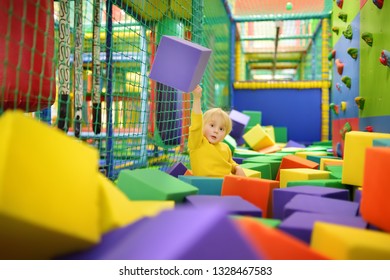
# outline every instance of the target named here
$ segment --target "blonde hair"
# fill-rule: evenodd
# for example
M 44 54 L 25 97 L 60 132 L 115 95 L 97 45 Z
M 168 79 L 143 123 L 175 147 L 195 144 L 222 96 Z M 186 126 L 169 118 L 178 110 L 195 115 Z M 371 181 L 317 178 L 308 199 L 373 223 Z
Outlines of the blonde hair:
M 204 126 L 207 122 L 215 117 L 217 118 L 221 118 L 223 121 L 225 125 L 225 131 L 227 136 L 231 131 L 232 129 L 232 122 L 228 114 L 220 108 L 214 108 L 206 111 L 203 116 L 203 124 Z

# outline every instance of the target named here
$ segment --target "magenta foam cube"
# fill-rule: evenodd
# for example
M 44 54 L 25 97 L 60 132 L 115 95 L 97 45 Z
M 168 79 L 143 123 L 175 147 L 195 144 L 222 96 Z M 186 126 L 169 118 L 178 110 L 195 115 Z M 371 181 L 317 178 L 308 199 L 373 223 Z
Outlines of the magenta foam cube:
M 156 54 L 155 59 L 150 72 L 149 77 L 151 79 L 184 92 L 191 92 L 200 83 L 212 51 L 209 49 L 200 45 L 175 36 L 162 36 Z
M 247 115 L 240 112 L 236 110 L 232 110 L 229 115 L 229 116 L 232 121 L 232 130 L 230 133 L 231 136 L 237 140 L 238 139 L 242 138 L 243 133 L 244 135 L 245 128 L 247 125 L 250 119 L 251 118 Z
M 367 223 L 360 217 L 339 215 L 335 215 L 315 213 L 295 212 L 283 221 L 281 223 L 277 228 L 281 230 L 309 244 L 310 244 L 312 232 L 314 225 L 315 221 L 319 221 L 363 229 L 367 228 Z

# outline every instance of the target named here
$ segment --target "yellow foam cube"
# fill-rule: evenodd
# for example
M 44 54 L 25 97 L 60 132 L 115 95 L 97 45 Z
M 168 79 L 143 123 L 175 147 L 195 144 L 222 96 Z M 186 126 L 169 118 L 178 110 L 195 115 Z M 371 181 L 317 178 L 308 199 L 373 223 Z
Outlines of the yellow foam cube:
M 339 159 L 325 158 L 320 158 L 320 168 L 318 169 L 323 170 L 324 170 L 326 165 L 329 164 L 336 164 L 343 165 L 343 159 Z
M 282 147 L 282 151 L 284 149 L 287 144 L 288 143 L 276 143 L 276 145 L 278 145 L 281 149 Z
M 101 229 L 103 234 L 114 229 L 125 226 L 142 218 L 154 216 L 163 210 L 168 209 L 174 209 L 174 201 L 130 201 L 127 197 L 115 184 L 103 175 L 99 173 L 99 178 L 101 190 L 101 198 L 100 202 L 101 214 Z
M 390 234 L 377 231 L 368 230 L 322 222 L 315 222 L 312 234 L 310 247 L 328 257 L 332 259 L 343 260 L 390 260 Z
M 244 168 L 241 169 L 244 171 L 244 172 L 247 178 L 248 177 L 257 178 L 261 178 L 261 172 L 255 170 Z
M 365 132 L 359 131 L 351 131 L 346 134 L 345 138 L 344 153 L 343 158 L 342 183 L 361 187 L 363 184 L 364 164 L 365 158 L 365 152 L 367 148 L 373 146 L 373 139 L 383 138 L 386 139 L 390 139 L 390 134 L 384 133 Z
M 68 136 L 62 131 L 23 114 L 21 111 L 7 111 L 0 118 L 0 237 L 0 259 L 46 259 L 86 248 L 100 241 L 99 206 L 99 193 L 97 172 L 99 155 L 96 149 L 83 142 Z
M 275 143 L 264 129 L 258 124 L 257 124 L 248 131 L 243 135 L 243 138 L 248 145 L 254 150 L 257 151 L 263 148 L 274 145 Z
M 103 234 L 114 229 L 121 227 L 137 220 L 143 217 L 143 215 L 139 209 L 133 209 L 130 201 L 124 193 L 112 182 L 102 174 L 99 174 L 99 178 L 101 191 L 100 207 L 101 211 L 101 229 Z
M 286 187 L 288 182 L 293 181 L 311 180 L 318 179 L 329 179 L 330 173 L 329 171 L 325 171 L 321 170 L 306 168 L 294 168 L 292 169 L 280 169 L 280 188 L 284 188 Z
M 282 150 L 282 152 L 288 152 L 295 153 L 300 151 L 304 151 L 306 149 L 299 147 L 284 147 Z
M 295 155 L 301 157 L 305 159 L 307 159 L 307 156 L 327 156 L 327 152 L 325 151 L 299 151 L 295 152 Z
M 143 200 L 139 200 L 135 201 L 131 201 L 132 206 L 141 209 L 141 210 L 144 215 L 144 216 L 151 217 L 158 215 L 161 211 L 174 209 L 175 205 L 175 201 L 171 200 L 161 201 L 147 200 L 141 201 Z
M 274 141 L 275 143 L 275 135 L 274 126 L 263 126 L 263 128 L 268 135 L 269 135 L 273 142 Z

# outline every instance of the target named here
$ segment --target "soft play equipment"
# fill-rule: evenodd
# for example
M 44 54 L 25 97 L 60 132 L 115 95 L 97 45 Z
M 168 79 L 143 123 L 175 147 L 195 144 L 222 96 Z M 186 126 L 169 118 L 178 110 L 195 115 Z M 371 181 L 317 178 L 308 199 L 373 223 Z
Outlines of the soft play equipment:
M 30 112 L 47 108 L 54 103 L 55 97 L 55 87 L 54 38 L 53 1 L 47 0 L 34 1 L 14 0 L 4 0 L 2 3 L 2 9 L 8 11 L 12 9 L 12 13 L 7 13 L 7 16 L 0 17 L 0 60 L 3 64 L 0 74 L 0 81 L 2 81 L 2 87 L 0 97 L 0 102 L 4 109 L 20 109 Z

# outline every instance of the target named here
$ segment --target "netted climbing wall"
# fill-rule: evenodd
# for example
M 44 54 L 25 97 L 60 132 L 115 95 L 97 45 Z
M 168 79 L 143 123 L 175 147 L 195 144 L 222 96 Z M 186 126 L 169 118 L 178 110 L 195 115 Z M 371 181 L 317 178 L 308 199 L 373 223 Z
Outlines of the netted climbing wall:
M 202 108 L 221 107 L 227 111 L 231 109 L 232 85 L 234 81 L 257 80 L 321 80 L 328 71 L 323 65 L 324 50 L 323 22 L 329 15 L 332 5 L 330 0 L 297 1 L 267 0 L 227 1 L 215 0 L 27 0 L 4 0 L 0 14 L 0 114 L 7 110 L 20 110 L 54 127 L 97 148 L 100 154 L 100 170 L 113 180 L 123 168 L 165 168 L 179 161 L 188 166 L 187 140 L 190 121 L 191 95 L 152 80 L 148 77 L 161 37 L 167 35 L 183 38 L 211 49 L 212 53 L 201 82 L 203 93 Z

